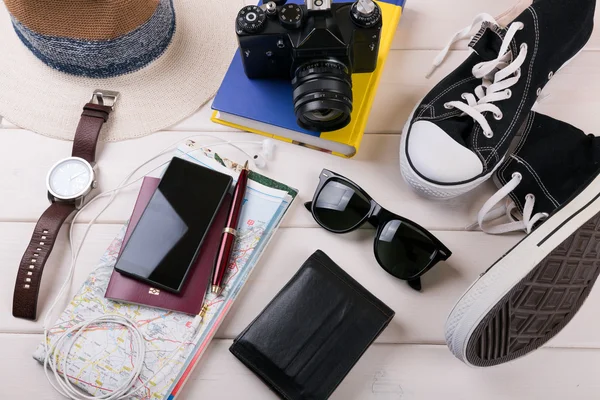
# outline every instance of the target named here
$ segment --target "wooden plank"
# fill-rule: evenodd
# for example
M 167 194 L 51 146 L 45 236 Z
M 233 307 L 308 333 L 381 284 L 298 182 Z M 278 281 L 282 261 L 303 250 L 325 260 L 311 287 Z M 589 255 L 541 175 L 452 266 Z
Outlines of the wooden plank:
M 232 132 L 237 130 L 235 129 L 211 122 L 210 119 L 212 117 L 213 111 L 211 108 L 212 104 L 212 99 L 205 106 L 200 107 L 198 111 L 186 119 L 176 124 L 167 130 L 180 131 L 191 131 L 189 132 L 200 131 L 225 132 Z
M 434 51 L 413 51 L 392 51 L 386 64 L 366 128 L 366 133 L 391 133 L 400 134 L 415 105 L 442 79 L 466 59 L 469 51 L 463 50 L 450 51 L 446 61 L 429 80 L 425 76 L 438 52 Z M 600 71 L 595 67 L 600 61 L 600 52 L 584 51 L 556 75 L 544 91 L 545 98 L 535 109 L 556 118 L 567 121 L 589 132 L 596 132 L 599 119 L 588 110 L 600 107 L 600 100 L 596 94 L 600 88 Z M 171 130 L 223 130 L 210 122 L 208 106 L 205 106 L 202 110 L 183 122 L 174 126 Z M 580 105 L 586 103 L 586 108 Z M 429 31 L 436 32 L 436 28 Z
M 437 53 L 457 30 L 471 23 L 473 16 L 484 11 L 496 16 L 515 1 L 471 0 L 440 1 L 432 0 L 408 1 L 378 90 L 361 151 L 354 160 L 345 160 L 282 143 L 266 174 L 301 189 L 299 201 L 265 255 L 219 332 L 206 356 L 180 398 L 264 399 L 275 398 L 266 387 L 227 351 L 232 339 L 256 316 L 314 250 L 321 248 L 362 284 L 396 311 L 395 319 L 334 394 L 333 399 L 532 399 L 588 399 L 597 397 L 600 387 L 596 380 L 600 362 L 600 325 L 597 321 L 600 293 L 597 289 L 571 323 L 547 347 L 520 361 L 488 370 L 470 370 L 454 359 L 443 344 L 443 322 L 452 305 L 477 276 L 520 239 L 520 235 L 498 237 L 459 231 L 473 221 L 481 204 L 494 190 L 490 183 L 470 195 L 445 203 L 429 202 L 412 193 L 401 179 L 398 167 L 399 133 L 417 101 L 467 56 L 466 41 L 456 44 L 445 63 L 430 81 L 423 76 Z M 45 199 L 45 174 L 54 162 L 70 153 L 72 143 L 54 140 L 20 130 L 0 117 L 0 168 L 2 175 L 0 214 L 0 221 L 0 254 L 4 255 L 0 270 L 5 278 L 0 283 L 0 333 L 4 362 L 0 364 L 0 392 L 5 398 L 60 399 L 44 381 L 42 368 L 29 357 L 41 339 L 41 321 L 70 264 L 65 229 L 48 265 L 41 294 L 40 323 L 12 319 L 10 307 L 16 269 L 37 218 L 47 206 Z M 322 167 L 338 171 L 357 182 L 386 207 L 429 228 L 455 252 L 451 259 L 425 276 L 423 293 L 417 293 L 379 268 L 372 254 L 373 230 L 363 230 L 346 235 L 332 235 L 319 228 L 300 204 L 310 199 Z M 536 109 L 591 132 L 595 131 L 600 118 L 589 111 L 599 108 L 597 96 L 600 32 L 595 31 L 584 53 L 555 77 L 545 92 L 550 95 Z M 170 129 L 138 140 L 100 145 L 101 188 L 113 189 L 130 170 L 167 145 L 199 131 L 212 133 L 227 140 L 263 140 L 255 135 L 236 132 L 210 122 L 210 103 L 191 117 Z M 138 190 L 134 186 L 121 195 L 93 229 L 84 246 L 67 299 L 72 297 L 129 215 Z M 100 209 L 96 206 L 83 215 L 82 221 L 87 221 Z M 231 158 L 243 160 L 242 154 L 223 149 Z M 77 226 L 76 235 L 80 237 L 84 226 Z M 247 149 L 253 154 L 258 147 Z
M 375 344 L 368 349 L 331 397 L 332 400 L 417 400 L 424 399 L 501 400 L 507 399 L 584 400 L 596 398 L 600 387 L 597 377 L 600 366 L 600 350 L 552 349 L 544 348 L 518 361 L 490 369 L 478 369 L 468 368 L 454 358 L 445 346 L 427 346 Z M 227 399 L 264 400 L 277 398 L 260 380 L 228 351 L 231 340 L 214 340 L 181 393 L 179 399 Z M 17 335 L 1 334 L 0 339 L 4 347 L 3 358 L 4 362 L 0 364 L 0 385 L 3 398 L 49 400 L 63 399 L 50 386 L 44 375 L 43 367 L 31 358 L 31 354 L 41 339 L 41 335 Z
M 449 311 L 467 287 L 498 258 L 518 241 L 519 236 L 494 237 L 480 233 L 452 232 L 433 232 L 455 253 L 446 263 L 442 263 L 423 277 L 423 293 L 413 291 L 406 283 L 392 277 L 379 267 L 373 255 L 373 230 L 364 230 L 344 235 L 333 235 L 321 229 L 291 228 L 279 231 L 217 334 L 218 338 L 233 338 L 239 334 L 277 293 L 315 250 L 322 249 L 354 278 L 388 305 L 396 312 L 396 317 L 378 341 L 388 343 L 415 343 L 444 344 L 444 324 Z M 41 291 L 38 323 L 12 318 L 10 309 L 15 276 L 22 251 L 34 225 L 22 223 L 0 223 L 0 252 L 3 256 L 0 273 L 7 278 L 0 282 L 0 332 L 21 333 L 41 333 L 43 318 L 63 281 L 69 266 L 70 254 L 66 246 L 66 238 L 63 234 L 47 266 Z M 596 317 L 600 309 L 600 290 L 592 292 L 589 300 L 572 322 L 551 344 L 560 347 L 600 347 L 600 324 Z M 83 247 L 68 298 L 68 302 L 97 264 L 100 257 L 121 227 L 117 225 L 98 225 L 93 227 Z M 81 237 L 84 226 L 77 226 L 76 237 Z
M 359 156 L 351 160 L 347 160 L 284 143 L 279 143 L 276 157 L 266 174 L 300 189 L 302 202 L 312 197 L 320 170 L 325 167 L 343 173 L 361 185 L 383 205 L 432 229 L 460 229 L 470 224 L 484 201 L 494 191 L 491 183 L 466 196 L 440 206 L 411 192 L 400 176 L 398 161 L 399 135 L 366 135 Z M 0 198 L 0 221 L 35 221 L 47 206 L 45 180 L 48 169 L 59 159 L 70 154 L 71 142 L 53 140 L 22 130 L 0 129 L 0 168 L 3 172 L 3 194 Z M 561 118 L 589 132 L 595 132 L 600 117 L 587 110 L 600 107 L 600 100 L 595 96 L 599 80 L 592 78 L 600 71 L 592 66 L 600 63 L 600 53 L 585 52 L 553 79 L 547 89 L 550 96 L 538 107 L 539 111 Z M 386 70 L 386 83 L 382 85 L 375 104 L 371 127 L 375 131 L 399 131 L 413 106 L 434 85 L 422 77 L 422 65 L 433 56 L 433 52 L 396 52 L 398 58 Z M 193 133 L 189 132 L 162 132 L 136 140 L 101 145 L 99 160 L 101 190 L 114 189 L 130 170 L 166 146 Z M 121 222 L 127 219 L 135 199 L 135 188 L 131 188 L 119 196 L 112 207 L 105 214 L 99 222 Z M 286 222 L 286 226 L 316 226 L 305 211 L 298 206 Z M 232 132 L 221 132 L 215 134 L 227 140 L 263 140 L 257 135 Z M 440 77 L 460 61 L 460 52 L 454 52 L 436 77 Z M 245 156 L 224 147 L 218 150 L 230 154 L 235 159 L 242 160 Z M 88 220 L 99 210 L 93 206 L 83 217 L 82 221 Z M 245 148 L 252 154 L 259 151 L 259 144 Z M 587 107 L 581 107 L 580 102 L 585 102 Z
M 468 54 L 466 50 L 451 51 L 446 61 L 431 79 L 426 79 L 425 74 L 438 52 L 411 50 L 409 51 L 392 51 L 386 64 L 366 129 L 366 133 L 401 133 L 403 126 L 417 102 L 425 96 L 434 85 L 463 61 Z M 548 86 L 544 94 L 549 96 L 537 108 L 542 112 L 548 113 L 557 118 L 567 120 L 589 131 L 594 131 L 598 121 L 587 110 L 597 106 L 600 101 L 595 94 L 599 88 L 598 80 L 593 77 L 600 75 L 600 71 L 594 67 L 600 60 L 600 53 L 595 51 L 584 51 L 558 74 Z M 231 129 L 210 122 L 210 102 L 196 113 L 187 119 L 173 126 L 170 130 L 183 131 L 231 132 Z M 5 121 L 1 126 L 7 129 L 13 127 Z M 585 103 L 589 107 L 580 107 L 580 101 Z M 577 101 L 573 101 L 576 95 Z
M 38 301 L 38 320 L 34 322 L 12 317 L 12 302 L 15 281 L 19 264 L 35 224 L 23 223 L 0 223 L 0 236 L 3 240 L 0 246 L 0 253 L 3 261 L 0 268 L 6 274 L 1 284 L 0 319 L 0 332 L 15 332 L 38 333 L 43 332 L 43 321 L 52 303 L 56 297 L 67 275 L 70 266 L 71 254 L 68 246 L 67 229 L 62 229 L 59 237 L 45 268 Z M 100 258 L 111 242 L 121 229 L 121 225 L 99 225 L 93 227 L 83 246 L 69 291 L 62 302 L 56 306 L 55 318 L 61 313 L 89 275 L 97 266 Z M 75 231 L 75 240 L 79 241 L 84 231 L 84 226 L 80 226 Z
M 366 133 L 401 133 L 404 125 L 416 104 L 442 79 L 466 58 L 468 51 L 460 50 L 450 52 L 448 58 L 431 79 L 426 79 L 425 75 L 438 51 L 392 51 L 386 64 L 366 129 Z M 542 112 L 567 121 L 590 132 L 595 131 L 599 121 L 589 110 L 599 106 L 600 101 L 596 95 L 600 87 L 600 79 L 593 78 L 600 75 L 600 71 L 593 67 L 600 62 L 600 52 L 584 51 L 555 76 L 544 92 L 547 96 L 536 109 Z M 200 109 L 196 114 L 169 129 L 190 134 L 194 131 L 213 132 L 231 132 L 232 130 L 210 122 L 211 111 L 209 103 Z M 5 132 L 0 129 L 0 141 L 6 135 L 14 135 L 14 132 Z M 152 153 L 143 151 L 144 156 Z M 587 107 L 581 107 L 582 101 Z M 22 155 L 13 152 L 16 157 Z M 135 140 L 136 146 L 141 142 Z M 163 144 L 169 144 L 170 139 Z M 51 154 L 59 153 L 47 152 Z
M 444 346 L 376 345 L 369 349 L 350 372 L 332 396 L 331 400 L 397 399 L 408 400 L 431 399 L 491 400 L 500 399 L 588 399 L 596 396 L 600 387 L 597 380 L 597 373 L 600 367 L 600 355 L 598 350 L 583 351 L 560 349 L 543 349 L 523 360 L 491 369 L 484 370 L 468 368 L 456 360 Z M 244 399 L 276 399 L 261 382 L 227 352 L 228 342 L 213 343 L 208 355 L 182 392 L 183 398 L 199 398 L 219 393 L 222 399 L 238 399 L 243 392 Z M 229 381 L 233 376 L 235 385 L 221 385 L 220 378 Z M 218 357 L 221 364 L 217 365 L 212 361 Z M 544 377 L 542 384 L 539 377 Z
M 457 31 L 470 25 L 477 15 L 484 12 L 496 17 L 513 6 L 518 0 L 457 0 L 451 1 L 429 0 L 421 0 L 415 1 L 407 0 L 401 20 L 396 31 L 395 39 L 392 44 L 392 49 L 399 50 L 421 50 L 442 49 Z M 589 42 L 588 49 L 600 50 L 600 32 L 595 30 Z M 596 15 L 595 22 L 600 22 L 600 15 Z M 251 5 L 257 2 L 248 0 Z
M 429 228 L 436 229 L 462 229 L 472 223 L 481 205 L 494 191 L 491 183 L 460 199 L 448 202 L 443 205 L 422 198 L 410 190 L 402 178 L 399 169 L 398 152 L 400 137 L 396 135 L 372 135 L 365 138 L 362 150 L 356 158 L 348 160 L 286 143 L 278 143 L 275 157 L 265 174 L 301 190 L 298 202 L 283 226 L 316 226 L 310 215 L 302 206 L 303 202 L 311 200 L 322 168 L 327 168 L 342 173 L 359 184 L 384 206 Z M 0 198 L 0 221 L 20 221 L 35 222 L 48 205 L 46 197 L 45 180 L 48 169 L 60 158 L 70 154 L 70 143 L 47 138 L 26 131 L 0 130 L 0 140 L 4 144 L 0 149 L 0 168 L 3 172 L 3 194 Z M 189 132 L 161 132 L 141 139 L 103 145 L 99 152 L 100 191 L 113 190 L 137 166 L 170 144 L 189 135 Z M 137 193 L 137 185 L 123 191 L 99 221 L 103 223 L 110 222 L 124 222 L 129 218 Z M 245 133 L 219 133 L 224 140 L 255 140 L 257 136 Z M 107 201 L 103 199 L 82 214 L 80 222 L 89 221 Z M 228 146 L 223 146 L 216 149 L 238 160 L 242 160 L 246 157 Z M 252 154 L 260 151 L 260 144 L 242 146 Z M 26 142 L 29 149 L 44 149 L 44 151 L 15 151 Z M 163 157 L 162 161 L 167 161 L 169 157 Z
M 484 11 L 496 16 L 514 4 L 515 0 L 505 1 L 481 0 L 458 0 L 451 2 L 441 2 L 437 0 L 421 0 L 407 5 L 392 46 L 393 50 L 390 54 L 374 108 L 366 132 L 399 132 L 414 103 L 424 95 L 426 91 L 414 94 L 406 93 L 406 87 L 395 85 L 388 85 L 390 75 L 394 72 L 398 72 L 400 76 L 406 76 L 406 69 L 418 76 L 407 76 L 406 82 L 421 85 L 424 80 L 424 74 L 439 49 L 443 48 L 456 31 L 471 23 L 472 18 L 479 13 Z M 211 110 L 209 103 L 188 119 L 175 125 L 171 130 L 197 130 L 230 131 L 231 129 L 210 123 Z M 570 96 L 562 97 L 562 102 L 567 104 L 566 108 L 561 104 L 551 108 L 558 116 L 585 117 L 585 112 L 572 101 L 572 91 Z M 579 85 L 574 85 L 571 79 L 567 81 L 572 87 L 584 88 L 596 81 L 587 74 L 573 73 L 581 81 Z M 595 30 L 585 50 L 600 50 L 600 32 Z M 16 128 L 9 121 L 0 120 L 0 128 Z M 587 66 L 591 74 L 598 73 L 597 69 L 588 66 L 595 63 L 580 62 L 582 66 Z M 390 100 L 399 98 L 403 99 L 400 110 L 397 104 L 390 105 Z M 466 49 L 467 41 L 455 44 L 454 49 Z M 437 78 L 432 80 L 432 84 L 446 74 L 438 71 Z M 387 120 L 381 116 L 394 118 L 393 124 L 386 124 Z M 589 90 L 590 97 L 594 99 L 595 90 Z M 430 52 L 414 52 L 414 50 L 437 50 Z M 600 16 L 596 16 L 597 23 Z M 397 50 L 410 50 L 408 52 Z
M 442 79 L 459 65 L 468 55 L 468 51 L 452 51 L 446 61 L 430 79 L 426 79 L 424 75 L 429 68 L 437 53 L 436 51 L 396 51 L 391 53 L 375 99 L 367 130 L 370 133 L 401 133 L 405 123 L 417 103 Z M 599 118 L 588 111 L 600 105 L 600 101 L 596 95 L 599 79 L 589 78 L 600 73 L 594 66 L 600 64 L 600 53 L 587 51 L 582 53 L 556 75 L 543 91 L 546 96 L 534 109 L 559 119 L 567 121 L 589 132 L 597 132 Z M 586 108 L 580 105 L 586 103 Z
M 470 25 L 476 16 L 481 13 L 488 13 L 495 17 L 507 10 L 517 3 L 517 0 L 458 0 L 452 1 L 426 0 L 412 1 L 408 0 L 392 46 L 393 49 L 440 49 L 444 47 L 456 32 Z M 600 32 L 595 29 L 586 48 L 593 50 L 600 50 Z M 596 25 L 600 20 L 600 16 L 597 12 L 595 19 Z

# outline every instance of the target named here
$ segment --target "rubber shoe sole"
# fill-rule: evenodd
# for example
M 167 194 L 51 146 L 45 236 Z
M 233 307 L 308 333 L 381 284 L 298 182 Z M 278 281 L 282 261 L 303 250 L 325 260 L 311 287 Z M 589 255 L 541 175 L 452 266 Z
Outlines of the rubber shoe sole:
M 468 365 L 479 367 L 498 365 L 523 356 L 545 344 L 565 327 L 581 307 L 588 296 L 600 273 L 600 175 L 577 196 L 536 230 L 525 238 L 499 260 L 474 283 L 461 298 L 450 313 L 446 325 L 446 341 L 453 354 Z

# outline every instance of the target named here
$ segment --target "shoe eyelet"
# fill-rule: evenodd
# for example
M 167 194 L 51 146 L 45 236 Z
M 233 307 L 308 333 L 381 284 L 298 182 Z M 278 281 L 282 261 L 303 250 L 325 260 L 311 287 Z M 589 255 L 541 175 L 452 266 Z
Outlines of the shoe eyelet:
M 483 133 L 486 138 L 491 139 L 493 136 L 493 132 L 485 132 Z
M 546 219 L 550 217 L 550 215 L 548 213 L 544 212 L 542 213 L 542 217 Z
M 523 30 L 525 26 L 524 23 L 520 22 L 518 22 L 519 26 L 518 30 Z
M 444 108 L 448 109 L 452 109 L 454 107 L 448 103 L 445 103 L 444 106 Z
M 461 97 L 463 100 L 467 100 L 466 97 L 467 93 L 463 93 L 462 92 Z
M 541 95 L 542 91 L 542 89 L 540 88 L 538 88 L 536 93 L 538 97 Z
M 535 201 L 535 197 L 534 195 L 530 193 L 531 194 L 527 194 L 526 196 L 526 200 Z
M 510 89 L 506 89 L 505 91 L 505 95 L 507 99 L 511 98 L 512 96 L 512 91 Z
M 522 43 L 520 46 L 520 49 L 526 51 L 528 50 L 528 45 L 526 43 Z
M 494 119 L 497 120 L 501 120 L 503 118 L 503 114 L 501 113 L 498 114 L 494 113 L 493 116 L 494 114 Z
M 554 72 L 553 71 L 550 71 L 549 75 L 548 73 L 548 80 L 551 80 L 553 77 L 554 76 Z
M 512 175 L 512 178 L 517 178 L 520 182 L 522 179 L 522 174 L 518 172 L 514 172 Z

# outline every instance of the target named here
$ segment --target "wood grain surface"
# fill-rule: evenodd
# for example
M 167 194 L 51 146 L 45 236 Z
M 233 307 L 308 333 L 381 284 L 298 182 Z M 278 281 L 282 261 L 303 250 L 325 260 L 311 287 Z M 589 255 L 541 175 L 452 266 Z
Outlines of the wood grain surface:
M 314 250 L 322 249 L 350 274 L 397 312 L 393 321 L 334 394 L 333 399 L 421 400 L 454 399 L 474 400 L 535 399 L 596 399 L 600 392 L 600 319 L 600 292 L 596 289 L 570 325 L 545 347 L 526 358 L 497 368 L 479 370 L 468 368 L 454 358 L 444 345 L 444 324 L 447 313 L 473 280 L 522 238 L 520 234 L 498 237 L 464 230 L 475 220 L 478 209 L 495 190 L 491 182 L 458 199 L 442 203 L 425 200 L 414 194 L 402 180 L 399 169 L 398 150 L 402 126 L 418 99 L 466 57 L 466 42 L 456 44 L 445 63 L 429 81 L 423 76 L 437 53 L 456 31 L 468 25 L 479 12 L 497 15 L 512 5 L 512 0 L 409 0 L 383 75 L 359 156 L 349 160 L 278 142 L 275 158 L 264 173 L 300 189 L 299 199 L 261 261 L 182 394 L 181 399 L 274 399 L 266 387 L 227 351 L 232 339 L 252 320 Z M 48 138 L 16 128 L 0 116 L 0 274 L 0 348 L 3 356 L 0 362 L 0 397 L 8 399 L 60 399 L 45 380 L 42 367 L 30 357 L 41 338 L 42 322 L 27 322 L 11 317 L 12 290 L 17 267 L 36 220 L 47 206 L 45 183 L 47 170 L 58 160 L 70 154 L 71 143 Z M 373 230 L 365 229 L 346 235 L 333 235 L 319 228 L 301 205 L 312 197 L 321 168 L 329 168 L 357 182 L 384 206 L 427 227 L 455 253 L 424 278 L 424 292 L 417 293 L 385 273 L 377 264 L 372 253 Z M 101 145 L 99 150 L 100 188 L 105 191 L 116 187 L 129 171 L 170 144 L 194 134 L 199 141 L 256 140 L 258 144 L 246 146 L 249 153 L 258 153 L 262 138 L 210 123 L 210 104 L 169 130 L 136 140 Z M 589 132 L 598 132 L 600 101 L 600 31 L 595 31 L 584 52 L 556 76 L 545 90 L 546 97 L 535 109 L 575 125 Z M 131 213 L 139 185 L 124 190 L 93 227 L 83 247 L 69 296 L 74 294 Z M 67 271 L 69 255 L 65 228 L 46 268 L 38 313 L 42 319 Z M 85 225 L 99 210 L 103 200 L 82 215 L 74 232 L 78 241 Z M 228 148 L 218 150 L 232 158 L 243 160 L 244 155 Z M 144 169 L 145 173 L 169 159 L 165 158 Z M 200 137 L 213 134 L 217 139 Z

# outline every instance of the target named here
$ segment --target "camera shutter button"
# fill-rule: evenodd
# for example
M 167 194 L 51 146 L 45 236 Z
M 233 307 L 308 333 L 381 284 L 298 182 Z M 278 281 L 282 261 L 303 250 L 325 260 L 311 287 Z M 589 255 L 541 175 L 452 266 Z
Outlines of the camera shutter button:
M 265 6 L 266 12 L 268 16 L 275 16 L 277 13 L 277 6 L 275 2 L 271 1 L 269 1 Z
M 236 21 L 239 28 L 244 31 L 248 33 L 256 33 L 263 29 L 266 21 L 266 13 L 260 7 L 256 6 L 246 6 L 239 11 Z
M 302 9 L 299 5 L 295 4 L 287 4 L 280 9 L 279 14 L 279 20 L 283 26 L 287 29 L 297 29 L 302 26 L 303 18 L 304 14 Z

